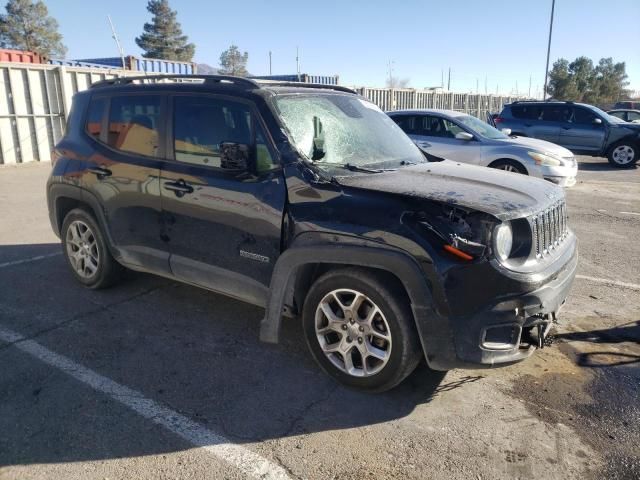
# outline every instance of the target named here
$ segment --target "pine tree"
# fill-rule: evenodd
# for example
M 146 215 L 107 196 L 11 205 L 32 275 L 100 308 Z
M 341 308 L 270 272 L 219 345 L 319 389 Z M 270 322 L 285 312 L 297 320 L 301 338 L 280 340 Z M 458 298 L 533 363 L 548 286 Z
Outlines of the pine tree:
M 220 64 L 221 66 L 220 73 L 229 75 L 240 76 L 247 76 L 248 74 L 246 67 L 248 59 L 248 54 L 246 51 L 242 53 L 236 45 L 232 45 L 220 55 Z
M 146 52 L 142 55 L 147 58 L 156 58 L 169 60 L 186 61 L 191 61 L 195 52 L 195 45 L 192 43 L 188 43 L 188 36 L 183 35 L 180 24 L 177 20 L 177 13 L 170 8 L 168 0 L 148 0 L 147 9 L 153 16 L 151 23 L 145 23 L 144 28 L 144 33 L 135 39 L 138 46 Z
M 62 41 L 62 36 L 58 31 L 58 24 L 56 20 L 48 15 L 48 9 L 42 1 L 33 2 L 29 0 L 9 0 L 5 7 L 7 15 L 0 15 L 0 47 L 33 51 L 41 55 L 64 58 L 67 50 Z

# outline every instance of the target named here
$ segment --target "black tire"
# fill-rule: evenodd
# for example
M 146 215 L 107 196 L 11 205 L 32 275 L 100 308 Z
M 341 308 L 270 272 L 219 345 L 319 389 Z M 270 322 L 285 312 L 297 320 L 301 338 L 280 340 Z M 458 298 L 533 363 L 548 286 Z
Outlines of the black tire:
M 526 168 L 522 164 L 517 161 L 509 159 L 501 159 L 495 161 L 488 166 L 492 168 L 508 171 L 525 175 L 528 175 Z
M 302 314 L 303 327 L 307 343 L 313 357 L 323 370 L 332 377 L 346 386 L 370 392 L 381 392 L 391 389 L 407 377 L 416 367 L 423 356 L 412 313 L 409 307 L 409 301 L 403 289 L 397 286 L 386 277 L 367 270 L 355 268 L 345 268 L 330 271 L 317 279 L 308 292 L 304 304 Z M 388 359 L 383 366 L 379 365 L 380 370 L 368 376 L 355 376 L 337 367 L 323 351 L 316 333 L 316 311 L 323 299 L 332 292 L 341 289 L 350 289 L 363 294 L 375 304 L 382 313 L 388 327 L 388 334 L 391 340 L 388 346 Z M 350 354 L 363 359 L 354 340 L 353 346 L 356 350 L 351 350 Z M 365 335 L 365 341 L 369 345 L 378 340 Z M 336 335 L 330 331 L 328 335 Z M 339 353 L 340 358 L 345 358 Z
M 612 145 L 607 152 L 607 157 L 610 164 L 617 168 L 632 168 L 637 163 L 640 156 L 640 145 L 626 140 L 622 140 Z
M 113 257 L 108 249 L 104 238 L 104 234 L 92 215 L 88 211 L 81 208 L 77 208 L 72 210 L 65 216 L 61 230 L 61 234 L 63 253 L 74 276 L 78 281 L 88 288 L 95 289 L 99 289 L 106 288 L 114 284 L 120 279 L 123 268 Z M 90 232 L 89 239 L 94 239 L 91 250 L 96 253 L 97 265 L 94 272 L 90 272 L 84 268 L 84 274 L 79 273 L 71 257 L 71 251 L 78 248 L 69 237 L 74 235 L 68 231 L 73 225 L 77 227 L 78 223 L 86 225 Z

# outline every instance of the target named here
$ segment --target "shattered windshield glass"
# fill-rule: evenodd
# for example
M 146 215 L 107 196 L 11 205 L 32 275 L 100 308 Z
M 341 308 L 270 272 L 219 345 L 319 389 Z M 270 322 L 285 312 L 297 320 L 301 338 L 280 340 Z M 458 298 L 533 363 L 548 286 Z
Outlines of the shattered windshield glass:
M 276 102 L 281 117 L 295 146 L 312 161 L 322 167 L 338 167 L 346 165 L 350 167 L 378 166 L 389 168 L 407 164 L 421 163 L 426 161 L 420 151 L 399 127 L 374 104 L 353 95 L 324 94 L 304 95 L 297 94 L 277 97 Z

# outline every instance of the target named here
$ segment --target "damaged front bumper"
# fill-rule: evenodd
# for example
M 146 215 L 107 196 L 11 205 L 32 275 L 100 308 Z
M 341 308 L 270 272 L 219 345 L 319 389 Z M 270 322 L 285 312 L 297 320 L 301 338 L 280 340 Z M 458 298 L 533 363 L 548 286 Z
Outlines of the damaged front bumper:
M 435 312 L 431 311 L 430 320 L 438 325 L 439 335 L 429 338 L 425 335 L 422 339 L 429 366 L 436 370 L 487 368 L 515 363 L 527 358 L 538 348 L 544 346 L 550 329 L 567 297 L 575 276 L 577 264 L 577 247 L 571 257 L 560 270 L 549 278 L 543 285 L 528 292 L 502 298 L 474 315 L 434 319 Z

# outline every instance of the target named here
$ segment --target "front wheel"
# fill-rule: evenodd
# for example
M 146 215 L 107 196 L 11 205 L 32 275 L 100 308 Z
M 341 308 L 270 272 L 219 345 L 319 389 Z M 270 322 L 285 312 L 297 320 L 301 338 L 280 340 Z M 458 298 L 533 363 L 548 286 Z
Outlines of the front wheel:
M 626 141 L 622 141 L 615 144 L 610 148 L 607 156 L 610 164 L 618 168 L 628 168 L 633 166 L 637 162 L 640 155 L 640 148 L 636 144 Z
M 403 290 L 382 277 L 366 270 L 348 268 L 328 272 L 319 278 L 310 289 L 304 302 L 302 318 L 306 340 L 314 358 L 324 371 L 340 382 L 348 386 L 372 392 L 381 392 L 393 388 L 411 373 L 417 365 L 422 354 L 409 303 Z
M 489 167 L 506 171 L 516 173 L 527 175 L 527 171 L 523 165 L 516 161 L 508 159 L 504 159 L 502 160 L 498 160 L 489 165 Z

